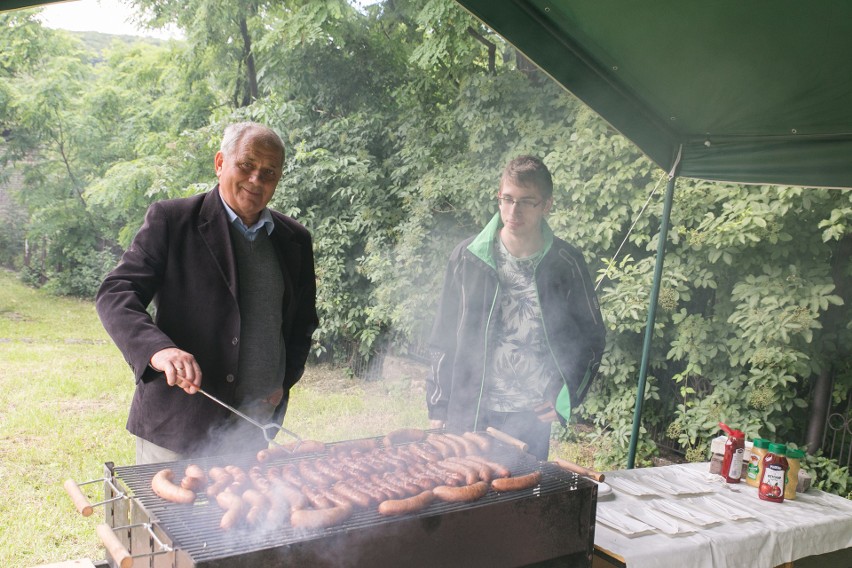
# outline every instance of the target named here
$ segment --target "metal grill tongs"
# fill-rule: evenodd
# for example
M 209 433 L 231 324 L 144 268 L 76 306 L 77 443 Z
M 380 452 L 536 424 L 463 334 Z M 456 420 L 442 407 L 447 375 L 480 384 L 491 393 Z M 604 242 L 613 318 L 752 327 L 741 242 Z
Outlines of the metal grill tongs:
M 214 402 L 215 402 L 263 431 L 264 439 L 269 443 L 281 447 L 285 450 L 291 452 L 295 452 L 302 443 L 302 439 L 298 435 L 278 424 L 272 423 L 262 424 L 239 410 L 224 402 L 200 388 L 197 388 L 198 393 L 202 394 Z M 274 441 L 280 431 L 296 440 L 295 446 L 285 446 Z M 269 433 L 274 431 L 274 434 Z

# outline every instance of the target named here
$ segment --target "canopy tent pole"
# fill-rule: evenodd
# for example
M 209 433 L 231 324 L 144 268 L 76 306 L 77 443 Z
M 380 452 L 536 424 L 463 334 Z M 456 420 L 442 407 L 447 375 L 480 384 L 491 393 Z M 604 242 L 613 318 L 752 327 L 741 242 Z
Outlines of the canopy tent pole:
M 680 146 L 677 157 L 673 166 L 669 173 L 660 228 L 653 280 L 649 304 L 636 399 L 628 455 L 627 469 L 633 469 L 638 441 L 650 353 L 655 323 L 655 319 L 664 259 L 675 185 L 682 152 L 682 146 Z

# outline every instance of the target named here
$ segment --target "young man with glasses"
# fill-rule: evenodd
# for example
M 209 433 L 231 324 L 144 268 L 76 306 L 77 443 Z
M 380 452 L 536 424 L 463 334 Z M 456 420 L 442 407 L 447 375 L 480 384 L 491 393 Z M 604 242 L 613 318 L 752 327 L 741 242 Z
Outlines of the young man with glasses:
M 432 365 L 427 384 L 427 405 L 432 427 L 456 432 L 480 431 L 492 426 L 529 444 L 529 452 L 542 460 L 547 460 L 552 421 L 566 422 L 572 409 L 582 401 L 598 368 L 605 343 L 605 330 L 588 268 L 579 250 L 554 236 L 545 219 L 552 206 L 552 177 L 543 161 L 531 156 L 519 156 L 508 163 L 502 174 L 497 198 L 499 210 L 481 233 L 458 244 L 450 257 L 431 339 Z

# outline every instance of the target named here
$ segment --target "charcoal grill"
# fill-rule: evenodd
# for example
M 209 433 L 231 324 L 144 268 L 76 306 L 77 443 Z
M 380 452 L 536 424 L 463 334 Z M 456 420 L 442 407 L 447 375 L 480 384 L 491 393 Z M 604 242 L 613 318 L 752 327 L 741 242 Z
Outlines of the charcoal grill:
M 181 505 L 163 501 L 151 491 L 151 478 L 165 466 L 181 472 L 191 462 L 207 468 L 231 463 L 247 469 L 256 463 L 254 455 L 241 455 L 147 465 L 117 467 L 107 462 L 104 480 L 106 523 L 134 558 L 134 567 L 165 568 L 258 568 L 292 566 L 375 567 L 532 566 L 590 566 L 593 550 L 597 485 L 552 463 L 536 461 L 534 457 L 496 441 L 492 457 L 509 466 L 515 476 L 537 470 L 542 472 L 542 483 L 534 489 L 499 494 L 492 491 L 476 502 L 463 504 L 436 502 L 416 514 L 388 519 L 374 510 L 358 511 L 343 524 L 325 529 L 299 530 L 288 527 L 269 529 L 242 527 L 223 532 L 219 527 L 222 510 L 200 495 L 195 505 Z M 280 458 L 266 463 L 275 466 L 319 455 Z M 128 498 L 112 500 L 117 489 Z M 108 551 L 107 564 L 117 566 Z

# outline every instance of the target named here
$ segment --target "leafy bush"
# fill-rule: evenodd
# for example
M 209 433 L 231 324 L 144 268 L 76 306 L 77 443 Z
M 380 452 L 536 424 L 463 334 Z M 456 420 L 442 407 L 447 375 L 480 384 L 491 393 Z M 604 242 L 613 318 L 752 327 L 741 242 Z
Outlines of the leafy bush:
M 50 274 L 45 289 L 55 294 L 87 298 L 93 298 L 105 276 L 116 264 L 116 257 L 108 251 L 74 251 L 67 256 L 67 260 L 73 263 L 72 267 L 61 271 L 57 271 Z
M 836 461 L 823 456 L 821 451 L 814 455 L 807 455 L 805 462 L 802 466 L 812 476 L 813 480 L 812 486 L 821 490 L 839 495 L 844 496 L 848 499 L 852 499 L 852 478 L 850 474 L 848 466 L 841 467 Z

